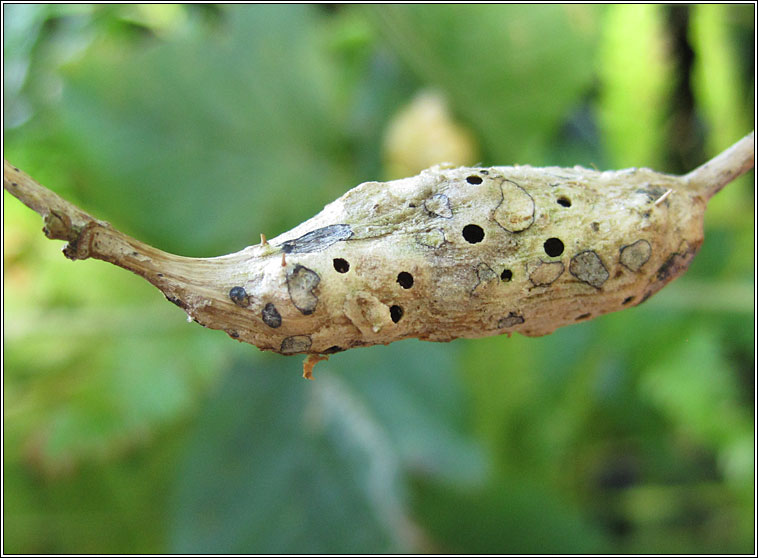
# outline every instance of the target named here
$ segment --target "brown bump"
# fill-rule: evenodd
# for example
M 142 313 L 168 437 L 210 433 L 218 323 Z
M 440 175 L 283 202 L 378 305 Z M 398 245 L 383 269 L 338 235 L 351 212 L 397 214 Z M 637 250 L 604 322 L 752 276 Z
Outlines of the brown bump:
M 497 224 L 505 230 L 509 232 L 520 232 L 525 230 L 531 226 L 534 222 L 535 204 L 534 200 L 523 188 L 514 182 L 504 179 L 501 185 L 501 191 L 502 197 L 494 212 L 493 217 Z
M 318 298 L 313 292 L 320 282 L 320 277 L 316 272 L 301 265 L 296 265 L 292 271 L 288 272 L 286 280 L 290 297 L 296 308 L 306 315 L 312 314 L 318 302 Z
M 580 280 L 598 289 L 602 286 L 609 277 L 609 273 L 602 262 L 601 258 L 593 251 L 584 251 L 574 256 L 571 260 L 569 268 L 570 273 Z
M 639 271 L 644 264 L 649 260 L 652 250 L 651 246 L 647 240 L 641 239 L 629 245 L 621 246 L 619 259 L 621 264 L 633 272 Z

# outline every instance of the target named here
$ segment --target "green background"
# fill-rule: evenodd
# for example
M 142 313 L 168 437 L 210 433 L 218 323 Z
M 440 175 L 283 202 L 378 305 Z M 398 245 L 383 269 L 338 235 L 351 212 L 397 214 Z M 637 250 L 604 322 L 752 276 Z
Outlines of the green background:
M 687 274 L 643 305 L 559 330 L 544 338 L 501 337 L 437 344 L 408 341 L 340 354 L 317 366 L 314 383 L 301 379 L 301 358 L 266 354 L 192 323 L 143 279 L 99 261 L 70 262 L 40 233 L 40 218 L 4 192 L 3 552 L 10 553 L 370 553 L 397 552 L 528 553 L 751 553 L 754 548 L 754 178 L 752 173 L 724 189 L 708 206 L 705 244 Z M 687 172 L 749 132 L 754 123 L 754 5 L 482 6 L 123 6 L 5 5 L 4 10 L 4 157 L 49 187 L 132 236 L 181 255 L 212 256 L 232 252 L 290 229 L 359 182 L 387 178 L 381 145 L 390 120 L 420 91 L 432 87 L 445 94 L 453 118 L 474 135 L 483 165 L 580 165 L 604 169 L 643 165 L 671 173 Z

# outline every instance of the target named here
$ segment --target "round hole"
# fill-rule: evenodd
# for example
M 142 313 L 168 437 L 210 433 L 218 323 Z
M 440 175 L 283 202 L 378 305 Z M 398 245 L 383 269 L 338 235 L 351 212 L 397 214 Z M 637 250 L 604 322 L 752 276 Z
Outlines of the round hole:
M 504 269 L 500 276 L 501 280 L 505 282 L 511 281 L 512 279 L 513 274 L 511 270 L 509 269 Z
M 544 249 L 548 256 L 553 257 L 559 256 L 563 253 L 564 249 L 564 245 L 562 241 L 557 238 L 553 237 L 546 240 L 543 245 Z
M 390 314 L 391 318 L 394 323 L 398 323 L 402 317 L 403 315 L 403 310 L 400 306 L 396 305 L 394 305 L 390 307 Z
M 478 243 L 482 241 L 484 237 L 484 233 L 483 229 L 479 226 L 474 224 L 469 224 L 464 227 L 462 232 L 464 239 L 468 242 L 473 244 Z
M 397 277 L 397 282 L 402 288 L 407 289 L 412 288 L 414 281 L 413 277 L 410 273 L 406 272 L 400 272 Z
M 571 201 L 566 197 L 561 197 L 557 199 L 557 203 L 562 206 L 565 207 L 570 207 L 571 205 Z
M 339 258 L 334 258 L 333 261 L 333 265 L 335 270 L 340 273 L 346 273 L 349 269 L 349 263 L 345 259 Z
M 466 178 L 466 181 L 470 184 L 481 184 L 483 180 L 481 177 L 475 175 L 471 175 Z

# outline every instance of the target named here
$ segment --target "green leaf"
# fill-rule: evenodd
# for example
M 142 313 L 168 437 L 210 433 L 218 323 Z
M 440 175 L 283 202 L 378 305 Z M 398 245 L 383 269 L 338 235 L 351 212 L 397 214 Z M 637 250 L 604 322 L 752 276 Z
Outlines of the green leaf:
M 321 379 L 311 383 L 296 375 L 281 357 L 273 357 L 254 367 L 236 365 L 199 419 L 197 430 L 179 474 L 171 551 L 182 553 L 375 553 L 397 551 L 401 542 L 393 532 L 394 523 L 401 522 L 403 511 L 399 504 L 398 469 L 396 459 L 359 424 L 346 422 L 352 412 L 348 403 Z M 356 434 L 369 435 L 366 440 Z
M 582 516 L 581 512 L 558 495 L 535 483 L 510 480 L 494 482 L 476 491 L 462 490 L 458 487 L 430 482 L 418 478 L 414 484 L 413 507 L 418 520 L 428 530 L 438 552 L 470 554 L 500 554 L 527 555 L 599 553 L 606 545 L 601 534 Z
M 452 347 L 406 341 L 389 347 L 374 347 L 337 355 L 315 370 L 315 382 L 305 382 L 295 372 L 292 359 L 272 358 L 253 368 L 237 366 L 201 416 L 178 483 L 172 550 L 177 552 L 332 553 L 371 553 L 410 550 L 417 542 L 407 523 L 405 472 L 410 470 L 437 478 L 449 479 L 468 486 L 482 482 L 485 466 L 483 454 L 466 434 L 466 405 L 452 368 L 455 352 Z
M 462 343 L 458 342 L 448 345 L 408 340 L 385 347 L 374 347 L 336 355 L 324 368 L 333 369 L 361 406 L 369 419 L 385 430 L 402 464 L 406 469 L 468 484 L 476 484 L 482 481 L 487 468 L 486 456 L 471 436 L 473 429 L 473 400 L 467 396 L 465 389 L 456 373 L 456 364 Z
M 367 15 L 376 26 L 387 44 L 429 84 L 439 88 L 449 98 L 454 109 L 479 132 L 491 165 L 516 162 L 536 164 L 545 161 L 547 145 L 591 86 L 593 75 L 592 60 L 596 33 L 597 8 L 588 6 L 450 5 L 383 5 L 370 8 Z
M 737 440 L 749 430 L 748 416 L 742 414 L 733 370 L 721 354 L 718 340 L 711 329 L 701 326 L 684 330 L 678 345 L 666 358 L 651 365 L 644 375 L 641 388 L 646 397 L 667 416 L 683 434 L 715 447 L 723 447 Z
M 132 223 L 135 235 L 181 254 L 212 256 L 258 242 L 261 231 L 271 237 L 299 223 L 352 184 L 342 156 L 339 99 L 333 87 L 335 69 L 320 31 L 323 17 L 314 6 L 228 6 L 224 16 L 225 33 L 210 38 L 198 32 L 171 42 L 137 48 L 125 58 L 120 42 L 98 42 L 81 62 L 68 68 L 62 107 L 67 129 L 81 149 L 87 177 L 84 196 L 116 224 Z

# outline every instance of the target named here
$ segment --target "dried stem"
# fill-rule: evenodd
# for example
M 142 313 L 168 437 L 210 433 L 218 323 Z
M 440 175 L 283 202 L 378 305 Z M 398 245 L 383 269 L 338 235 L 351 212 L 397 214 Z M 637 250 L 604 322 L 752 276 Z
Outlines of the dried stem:
M 4 161 L 4 188 L 43 217 L 46 237 L 68 241 L 63 253 L 71 260 L 94 258 L 115 264 L 144 277 L 202 326 L 223 330 L 233 338 L 284 354 L 309 353 L 304 370 L 306 377 L 322 355 L 357 346 L 364 346 L 412 337 L 437 341 L 515 332 L 539 336 L 582 318 L 622 309 L 631 300 L 643 301 L 684 270 L 702 241 L 702 214 L 707 200 L 730 181 L 753 167 L 754 133 L 682 178 L 642 169 L 604 173 L 578 168 L 493 167 L 489 170 L 432 168 L 418 176 L 389 183 L 366 183 L 355 188 L 313 218 L 270 242 L 261 234 L 261 244 L 218 258 L 187 258 L 166 253 L 122 233 L 55 194 L 12 165 Z M 541 238 L 533 253 L 521 253 L 521 287 L 513 287 L 507 300 L 497 294 L 498 274 L 485 264 L 473 265 L 467 257 L 469 243 L 478 243 L 486 233 L 477 224 L 464 227 L 457 246 L 438 228 L 412 229 L 436 215 L 435 228 L 454 218 L 447 195 L 428 196 L 429 184 L 460 183 L 464 202 L 455 208 L 461 223 L 494 220 L 500 227 L 491 229 L 493 238 L 525 240 L 534 218 L 535 200 L 548 195 L 553 181 L 565 174 L 578 178 L 571 182 L 577 206 L 606 208 L 611 213 L 631 199 L 642 204 L 639 192 L 655 194 L 647 211 L 619 212 L 614 227 L 629 221 L 630 235 L 646 225 L 648 239 L 621 246 L 628 238 L 613 228 L 605 232 L 598 253 L 586 250 L 570 259 L 568 271 L 576 279 L 557 289 L 546 289 L 565 269 L 561 261 L 543 262 Z M 408 295 L 399 292 L 397 273 L 387 275 L 389 286 L 357 284 L 358 271 L 342 282 L 322 280 L 320 274 L 332 272 L 330 250 L 343 259 L 348 252 L 355 270 L 366 270 L 371 281 L 385 272 L 377 261 L 379 253 L 391 253 L 393 264 L 416 270 L 418 283 Z M 553 235 L 570 237 L 595 218 L 577 211 L 573 220 L 555 221 Z M 448 271 L 435 275 L 423 268 L 424 258 L 444 244 L 447 256 L 435 256 L 437 264 Z M 618 262 L 618 248 L 626 249 L 617 281 L 604 284 L 610 275 L 603 262 Z M 482 195 L 474 192 L 489 192 L 491 208 L 483 213 L 477 208 Z M 503 173 L 520 176 L 526 190 L 511 181 L 496 180 Z M 414 313 L 393 305 L 401 294 Z M 493 241 L 478 252 L 481 259 L 489 249 L 501 253 Z M 593 314 L 583 311 L 588 296 L 593 295 Z M 482 233 L 475 240 L 465 236 L 470 226 Z M 599 191 L 610 197 L 604 205 L 593 198 Z M 466 186 L 495 180 L 474 191 Z M 384 212 L 378 225 L 374 215 L 380 206 Z M 468 288 L 460 278 L 475 281 Z M 386 243 L 376 251 L 371 243 Z M 484 317 L 493 324 L 483 329 Z M 472 304 L 470 312 L 458 306 Z M 401 197 L 416 196 L 411 203 Z M 432 299 L 440 308 L 429 306 Z
M 107 222 L 97 219 L 38 183 L 16 167 L 4 160 L 4 188 L 23 203 L 42 216 L 44 221 L 43 233 L 49 238 L 68 241 L 63 250 L 64 255 L 73 261 L 93 258 L 109 262 L 142 276 L 163 292 L 167 299 L 181 307 L 197 322 L 207 327 L 233 331 L 236 324 L 244 323 L 246 319 L 243 309 L 231 302 L 217 286 L 228 281 L 229 270 L 233 270 L 237 262 L 244 261 L 255 247 L 233 254 L 216 258 L 187 258 L 164 252 L 118 231 Z

